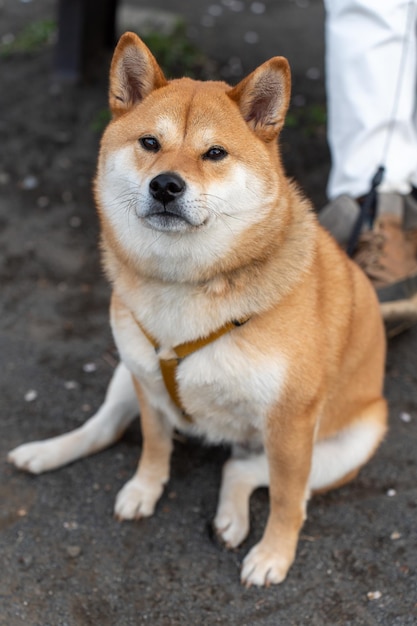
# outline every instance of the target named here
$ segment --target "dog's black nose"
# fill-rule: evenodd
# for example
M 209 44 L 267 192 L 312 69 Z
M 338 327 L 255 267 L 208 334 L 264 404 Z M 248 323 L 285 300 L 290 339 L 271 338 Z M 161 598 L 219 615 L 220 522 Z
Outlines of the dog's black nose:
M 160 174 L 151 180 L 149 186 L 151 195 L 157 200 L 165 205 L 170 202 L 175 200 L 183 194 L 186 186 L 185 181 L 177 174 L 170 172 Z

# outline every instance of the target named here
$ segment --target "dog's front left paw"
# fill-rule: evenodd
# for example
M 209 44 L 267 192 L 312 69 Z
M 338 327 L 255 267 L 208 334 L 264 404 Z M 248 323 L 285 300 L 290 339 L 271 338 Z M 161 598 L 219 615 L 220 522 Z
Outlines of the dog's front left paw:
M 129 520 L 138 519 L 151 516 L 154 512 L 156 504 L 162 493 L 163 489 L 163 485 L 148 482 L 134 477 L 126 483 L 117 495 L 114 512 L 117 519 L 122 520 Z
M 279 584 L 285 579 L 288 571 L 293 559 L 283 556 L 279 550 L 273 549 L 262 542 L 256 544 L 244 559 L 241 574 L 241 582 L 247 587 L 254 586 L 264 586 L 268 587 L 272 584 Z
M 49 440 L 33 442 L 21 445 L 9 452 L 7 459 L 8 462 L 13 464 L 20 469 L 35 474 L 39 474 L 46 471 L 55 469 L 61 465 L 59 457 L 59 452 L 56 445 Z

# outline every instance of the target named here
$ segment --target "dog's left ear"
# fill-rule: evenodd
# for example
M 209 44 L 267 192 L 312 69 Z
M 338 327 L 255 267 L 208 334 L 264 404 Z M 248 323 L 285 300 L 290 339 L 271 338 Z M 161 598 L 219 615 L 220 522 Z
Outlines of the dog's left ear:
M 165 86 L 167 82 L 162 71 L 154 57 L 148 48 L 136 34 L 127 31 L 120 39 L 114 53 L 111 65 L 110 76 L 109 103 L 113 116 L 117 117 L 127 111 L 155 89 Z
M 283 126 L 290 99 L 291 79 L 288 61 L 283 57 L 274 57 L 259 67 L 236 86 L 227 95 L 237 103 L 244 118 L 258 136 L 265 141 L 270 141 L 275 138 Z

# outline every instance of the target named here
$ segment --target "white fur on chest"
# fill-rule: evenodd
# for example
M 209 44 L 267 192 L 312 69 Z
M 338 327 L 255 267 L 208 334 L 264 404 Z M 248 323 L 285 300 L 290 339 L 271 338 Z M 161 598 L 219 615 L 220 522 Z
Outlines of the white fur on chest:
M 284 356 L 277 354 L 263 355 L 244 341 L 236 341 L 240 329 L 233 330 L 182 360 L 177 369 L 177 381 L 181 398 L 186 412 L 193 418 L 190 425 L 182 419 L 180 410 L 172 403 L 162 379 L 158 358 L 153 347 L 142 333 L 130 314 L 126 312 L 112 320 L 113 330 L 121 357 L 128 368 L 139 380 L 151 404 L 166 415 L 175 427 L 187 430 L 212 442 L 231 442 L 246 443 L 250 440 L 261 443 L 264 420 L 272 404 L 278 401 L 285 383 L 287 365 Z
M 285 380 L 286 368 L 285 359 L 278 354 L 264 357 L 260 354 L 254 354 L 253 349 L 248 351 L 236 341 L 233 334 L 240 332 L 236 329 L 185 359 L 178 370 L 177 378 L 183 401 L 190 414 L 194 418 L 193 431 L 206 437 L 211 441 L 230 441 L 244 444 L 254 439 L 261 443 L 264 421 L 270 408 L 280 397 Z

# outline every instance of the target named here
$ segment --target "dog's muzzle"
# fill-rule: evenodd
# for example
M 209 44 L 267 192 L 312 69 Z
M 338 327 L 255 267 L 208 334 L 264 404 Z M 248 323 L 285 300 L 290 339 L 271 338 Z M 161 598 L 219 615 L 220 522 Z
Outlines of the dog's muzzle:
M 197 208 L 195 203 L 186 198 L 187 184 L 179 175 L 174 172 L 163 172 L 152 179 L 149 184 L 150 201 L 146 211 L 143 216 L 150 228 L 160 231 L 183 232 L 202 225 L 204 219 Z

